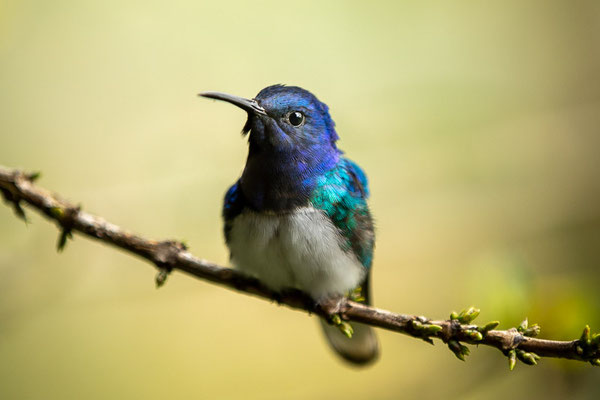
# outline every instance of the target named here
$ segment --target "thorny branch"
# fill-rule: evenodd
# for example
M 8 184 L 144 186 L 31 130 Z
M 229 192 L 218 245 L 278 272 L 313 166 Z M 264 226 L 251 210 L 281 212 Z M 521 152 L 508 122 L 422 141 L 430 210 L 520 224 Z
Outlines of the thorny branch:
M 588 362 L 600 367 L 600 334 L 591 334 L 587 325 L 580 338 L 572 341 L 558 341 L 535 338 L 541 329 L 537 325 L 529 326 L 526 319 L 519 327 L 506 330 L 494 330 L 499 323 L 495 321 L 482 326 L 471 324 L 480 311 L 473 308 L 458 313 L 453 312 L 448 320 L 433 320 L 420 316 L 399 314 L 369 306 L 344 298 L 316 304 L 305 294 L 296 290 L 290 290 L 283 293 L 275 293 L 256 280 L 236 271 L 193 256 L 182 242 L 170 241 L 154 241 L 129 232 L 99 217 L 88 213 L 47 190 L 35 185 L 34 181 L 39 175 L 0 167 L 0 191 L 7 204 L 12 205 L 17 216 L 26 220 L 25 212 L 21 206 L 26 203 L 57 223 L 60 233 L 57 249 L 62 250 L 73 232 L 78 232 L 142 257 L 159 268 L 156 280 L 158 286 L 163 284 L 169 272 L 176 269 L 201 279 L 207 280 L 228 288 L 253 295 L 327 318 L 337 316 L 345 321 L 354 321 L 405 334 L 433 343 L 433 339 L 441 339 L 459 359 L 463 360 L 470 350 L 464 344 L 486 345 L 497 348 L 508 358 L 510 369 L 514 368 L 517 358 L 528 365 L 535 365 L 540 357 L 564 358 Z

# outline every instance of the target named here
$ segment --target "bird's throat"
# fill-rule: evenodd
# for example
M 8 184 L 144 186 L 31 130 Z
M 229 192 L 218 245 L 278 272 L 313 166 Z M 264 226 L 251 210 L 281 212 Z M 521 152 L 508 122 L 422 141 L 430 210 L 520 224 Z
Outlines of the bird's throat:
M 300 153 L 250 152 L 241 180 L 242 191 L 250 206 L 257 211 L 284 213 L 307 205 L 318 178 L 334 167 L 339 159 L 339 151 L 331 151 L 320 154 L 312 153 L 308 156 Z

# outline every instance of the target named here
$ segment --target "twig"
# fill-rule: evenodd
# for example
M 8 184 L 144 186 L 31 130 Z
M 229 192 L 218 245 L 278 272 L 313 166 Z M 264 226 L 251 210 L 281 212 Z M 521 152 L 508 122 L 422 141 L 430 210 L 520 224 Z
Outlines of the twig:
M 474 344 L 495 347 L 508 357 L 510 369 L 514 368 L 517 358 L 526 364 L 535 365 L 540 357 L 564 358 L 589 362 L 593 365 L 600 366 L 600 334 L 590 335 L 590 329 L 586 326 L 581 337 L 571 341 L 559 341 L 534 338 L 540 331 L 537 325 L 529 326 L 526 320 L 519 327 L 506 330 L 494 330 L 498 322 L 491 322 L 483 326 L 472 325 L 480 310 L 472 308 L 458 313 L 453 312 L 448 320 L 432 320 L 419 316 L 399 314 L 369 306 L 345 298 L 329 300 L 317 305 L 305 294 L 294 289 L 280 293 L 273 292 L 258 281 L 239 272 L 195 257 L 187 250 L 185 244 L 175 241 L 154 241 L 127 231 L 99 217 L 88 213 L 47 190 L 35 185 L 34 181 L 39 175 L 0 167 L 0 192 L 7 203 L 12 205 L 18 217 L 27 219 L 21 204 L 26 203 L 57 223 L 60 233 L 58 245 L 59 250 L 63 249 L 72 232 L 78 232 L 142 257 L 156 266 L 159 270 L 156 280 L 158 286 L 163 284 L 169 272 L 176 269 L 201 279 L 207 280 L 234 290 L 250 294 L 327 318 L 337 313 L 343 320 L 354 321 L 405 334 L 433 343 L 432 339 L 441 339 L 462 361 L 470 350 L 462 344 Z

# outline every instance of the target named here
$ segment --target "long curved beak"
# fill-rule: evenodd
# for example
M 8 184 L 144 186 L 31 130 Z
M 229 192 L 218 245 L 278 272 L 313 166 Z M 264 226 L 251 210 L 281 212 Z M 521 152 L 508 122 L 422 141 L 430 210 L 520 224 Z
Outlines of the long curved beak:
M 216 92 L 203 92 L 198 94 L 200 96 L 213 99 L 220 100 L 230 103 L 237 106 L 250 113 L 260 114 L 263 115 L 267 115 L 265 109 L 257 103 L 256 99 L 247 99 L 240 97 L 224 93 Z

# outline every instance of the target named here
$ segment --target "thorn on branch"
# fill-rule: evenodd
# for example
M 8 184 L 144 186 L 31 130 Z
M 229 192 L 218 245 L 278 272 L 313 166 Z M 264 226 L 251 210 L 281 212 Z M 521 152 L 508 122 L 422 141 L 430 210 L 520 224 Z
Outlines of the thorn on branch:
M 0 192 L 2 195 L 4 202 L 11 203 L 16 216 L 20 219 L 27 223 L 29 222 L 25 212 L 21 205 L 22 198 L 17 194 L 19 188 L 14 192 L 6 188 L 0 188 Z M 32 182 L 39 178 L 41 174 L 40 172 L 35 172 L 27 174 L 22 172 L 18 170 L 12 172 L 11 185 L 16 187 L 18 180 L 24 178 L 30 182 Z
M 73 238 L 72 232 L 75 218 L 82 208 L 79 204 L 77 207 L 62 208 L 60 207 L 52 207 L 49 212 L 52 217 L 57 221 L 58 221 L 62 229 L 61 230 L 57 243 L 57 251 L 61 253 L 64 249 L 68 240 Z
M 17 200 L 13 201 L 13 206 L 15 214 L 26 223 L 28 223 L 29 222 L 25 213 L 20 203 L 20 199 L 15 199 Z
M 69 229 L 62 229 L 62 230 L 59 235 L 59 238 L 57 242 L 57 251 L 61 253 L 64 249 L 66 245 L 68 239 L 72 239 L 73 238 L 72 231 Z
M 30 181 L 32 183 L 39 179 L 41 175 L 41 171 L 36 171 L 26 174 L 25 175 L 26 179 Z
M 28 223 L 27 217 L 20 203 L 21 199 L 17 195 L 13 194 L 10 190 L 4 188 L 0 188 L 0 192 L 2 195 L 4 201 L 11 204 L 15 213 L 15 215 L 26 223 Z
M 449 341 L 448 342 L 448 346 L 450 350 L 454 353 L 456 357 L 462 361 L 466 361 L 466 356 L 470 355 L 470 351 L 468 347 L 461 344 L 461 343 L 456 340 L 451 340 Z
M 170 272 L 167 268 L 159 268 L 159 270 L 155 278 L 156 289 L 157 288 L 159 288 L 163 286 Z

